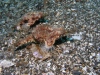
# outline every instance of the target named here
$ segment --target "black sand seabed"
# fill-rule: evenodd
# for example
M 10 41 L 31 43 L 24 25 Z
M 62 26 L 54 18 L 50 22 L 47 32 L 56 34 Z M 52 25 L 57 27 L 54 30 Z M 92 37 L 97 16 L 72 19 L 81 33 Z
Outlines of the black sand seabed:
M 0 74 L 3 75 L 100 75 L 100 0 L 1 0 L 0 3 Z M 28 12 L 32 12 L 30 11 L 37 11 L 46 13 L 47 15 L 45 18 L 47 19 L 49 24 L 55 26 L 59 27 L 63 27 L 67 30 L 74 32 L 73 34 L 71 33 L 70 33 L 66 36 L 71 37 L 74 35 L 77 40 L 76 40 L 73 42 L 67 41 L 63 43 L 58 47 L 61 52 L 59 53 L 55 53 L 55 51 L 52 51 L 52 53 L 54 53 L 52 57 L 44 61 L 36 60 L 31 52 L 31 51 L 26 48 L 22 49 L 23 50 L 17 51 L 14 55 L 15 46 L 14 48 L 13 42 L 19 39 L 27 36 L 29 32 L 19 32 L 15 30 L 14 29 L 14 28 L 20 19 L 22 15 L 23 15 Z M 2 64 L 3 61 L 7 61 L 6 62 L 6 63 Z M 76 35 L 77 32 L 77 37 Z M 7 63 L 8 62 L 9 60 L 9 63 Z

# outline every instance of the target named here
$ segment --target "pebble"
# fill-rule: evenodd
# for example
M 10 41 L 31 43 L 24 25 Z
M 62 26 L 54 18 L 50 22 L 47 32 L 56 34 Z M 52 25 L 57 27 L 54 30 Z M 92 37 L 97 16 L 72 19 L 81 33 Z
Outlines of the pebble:
M 97 62 L 100 62 L 100 53 L 98 53 L 97 56 Z
M 95 53 L 91 53 L 92 56 L 95 56 L 97 54 Z
M 6 46 L 8 44 L 6 40 L 5 43 Z
M 57 12 L 56 17 L 57 17 L 62 13 L 59 12 Z
M 58 25 L 59 23 L 60 22 L 56 22 L 54 23 Z
M 71 11 L 75 11 L 77 10 L 72 8 Z
M 90 58 L 91 60 L 93 56 L 90 56 Z
M 96 57 L 96 53 L 91 53 L 90 58 L 91 60 L 95 55 Z
M 89 43 L 89 46 L 93 46 L 93 43 Z
M 50 69 L 51 63 L 49 61 L 47 64 L 47 68 L 48 66 Z
M 83 43 L 86 45 L 89 43 L 87 42 Z

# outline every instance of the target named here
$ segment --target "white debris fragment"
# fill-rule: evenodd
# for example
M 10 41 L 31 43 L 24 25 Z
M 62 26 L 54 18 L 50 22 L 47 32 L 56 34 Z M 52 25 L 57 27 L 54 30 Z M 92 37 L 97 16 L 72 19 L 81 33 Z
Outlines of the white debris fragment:
M 75 35 L 71 37 L 76 40 L 81 40 L 82 39 L 80 35 Z
M 76 40 L 81 40 L 82 38 L 82 32 L 78 33 L 80 34 L 76 33 L 74 35 L 73 33 L 72 38 Z
M 0 67 L 6 68 L 14 65 L 14 63 L 8 60 L 2 60 L 0 63 Z
M 50 69 L 51 64 L 49 61 L 47 64 L 48 69 L 49 67 Z

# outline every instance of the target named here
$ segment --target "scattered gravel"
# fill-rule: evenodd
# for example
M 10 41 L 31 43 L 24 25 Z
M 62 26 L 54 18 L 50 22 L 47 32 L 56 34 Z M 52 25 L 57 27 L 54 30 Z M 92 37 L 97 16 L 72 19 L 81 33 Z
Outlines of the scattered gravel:
M 8 64 L 6 68 L 1 66 L 0 67 L 0 74 L 3 75 L 100 75 L 100 0 L 12 0 L 1 0 L 0 3 L 0 62 L 4 62 L 2 61 L 7 60 L 10 62 L 12 62 L 13 66 L 10 66 Z M 23 15 L 28 12 L 32 12 L 30 11 L 40 11 L 45 13 L 46 15 L 45 19 L 47 19 L 49 24 L 56 27 L 63 27 L 68 31 L 67 37 L 72 38 L 75 40 L 73 42 L 69 41 L 68 40 L 55 47 L 55 50 L 51 50 L 50 53 L 53 56 L 43 61 L 37 59 L 33 56 L 32 49 L 28 48 L 25 48 L 15 52 L 16 47 L 14 45 L 15 42 L 20 39 L 27 36 L 31 30 L 28 32 L 20 32 L 15 30 L 15 28 L 21 17 Z M 75 34 L 77 33 L 78 35 Z

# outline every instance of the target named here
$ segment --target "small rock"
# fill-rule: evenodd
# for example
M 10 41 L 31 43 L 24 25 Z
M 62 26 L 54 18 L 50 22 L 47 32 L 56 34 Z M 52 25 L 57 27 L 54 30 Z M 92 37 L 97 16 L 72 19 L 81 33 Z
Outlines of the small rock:
M 55 22 L 55 24 L 59 24 L 59 22 Z
M 49 61 L 47 64 L 47 67 L 50 67 L 51 65 L 51 63 Z
M 95 53 L 91 53 L 92 57 L 93 56 L 97 55 Z
M 77 10 L 72 8 L 71 11 L 75 11 Z
M 100 53 L 98 53 L 97 56 L 97 62 L 100 62 Z
M 90 55 L 90 58 L 91 60 L 93 56 Z
M 94 43 L 89 43 L 89 46 L 92 46 L 93 44 Z
M 56 17 L 57 17 L 62 13 L 59 12 L 57 12 Z
M 7 45 L 7 41 L 6 40 L 5 45 Z

